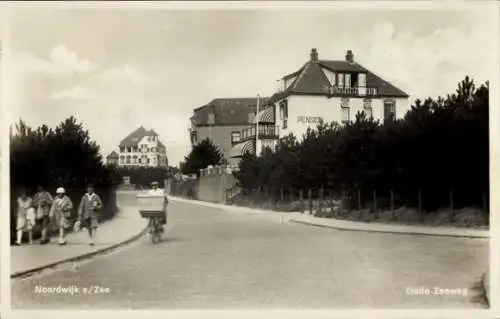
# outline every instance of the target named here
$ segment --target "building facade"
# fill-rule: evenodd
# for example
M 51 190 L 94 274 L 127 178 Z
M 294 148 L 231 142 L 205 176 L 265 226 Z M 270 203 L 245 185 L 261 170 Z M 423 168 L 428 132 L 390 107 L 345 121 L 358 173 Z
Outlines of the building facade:
M 229 164 L 231 164 L 231 151 L 234 145 L 238 144 L 243 138 L 242 132 L 253 127 L 254 122 L 257 110 L 257 97 L 252 98 L 218 98 L 211 101 L 207 104 L 193 110 L 193 115 L 190 119 L 191 125 L 189 132 L 192 146 L 194 146 L 199 142 L 207 138 L 213 142 L 220 150 Z M 260 102 L 266 105 L 268 98 L 261 98 Z
M 159 136 L 154 130 L 147 130 L 141 126 L 126 137 L 121 141 L 118 148 L 118 152 L 113 151 L 107 158 L 108 162 L 113 160 L 113 158 L 117 160 L 117 165 L 121 167 L 168 167 L 168 163 L 167 150 L 164 144 L 160 141 Z
M 354 121 L 357 113 L 362 111 L 366 116 L 382 122 L 390 119 L 401 118 L 410 110 L 409 95 L 354 61 L 354 56 L 351 50 L 347 51 L 345 60 L 319 60 L 317 49 L 312 49 L 309 61 L 296 71 L 280 79 L 278 91 L 268 99 L 263 110 L 256 115 L 253 128 L 247 131 L 250 136 L 234 146 L 231 154 L 233 158 L 239 158 L 247 151 L 260 153 L 265 147 L 274 148 L 278 139 L 291 133 L 300 139 L 309 127 L 314 128 L 320 123 L 336 122 L 340 124 Z M 259 130 L 259 136 L 257 140 L 255 130 Z

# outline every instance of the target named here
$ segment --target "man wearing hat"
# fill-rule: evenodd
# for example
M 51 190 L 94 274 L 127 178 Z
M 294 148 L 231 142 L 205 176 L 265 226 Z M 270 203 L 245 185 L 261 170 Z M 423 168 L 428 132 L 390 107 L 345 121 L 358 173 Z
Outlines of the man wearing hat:
M 155 195 L 164 195 L 163 216 L 161 219 L 161 221 L 162 225 L 166 225 L 167 221 L 167 216 L 166 207 L 168 203 L 168 199 L 164 191 L 164 190 L 159 188 L 159 183 L 155 181 L 151 183 L 152 188 L 151 189 L 149 192 L 150 194 Z M 163 227 L 162 230 L 163 231 L 164 231 Z
M 87 192 L 81 199 L 78 211 L 78 219 L 82 227 L 88 229 L 89 239 L 89 244 L 93 247 L 99 220 L 99 213 L 103 206 L 102 202 L 98 194 L 96 194 L 93 185 L 89 184 L 87 188 Z
M 73 205 L 71 199 L 67 196 L 64 187 L 59 187 L 56 191 L 57 196 L 53 202 L 52 205 L 49 216 L 55 223 L 59 230 L 59 245 L 65 245 L 66 243 L 65 231 L 69 226 L 69 219 L 71 216 L 71 210 L 73 209 Z

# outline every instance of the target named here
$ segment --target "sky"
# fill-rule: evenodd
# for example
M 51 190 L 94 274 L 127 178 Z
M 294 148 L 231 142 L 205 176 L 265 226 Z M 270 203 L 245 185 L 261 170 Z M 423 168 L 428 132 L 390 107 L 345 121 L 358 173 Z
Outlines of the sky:
M 154 129 L 167 147 L 170 165 L 177 165 L 190 150 L 188 130 L 193 109 L 203 105 L 215 98 L 269 96 L 275 92 L 277 79 L 300 68 L 309 58 L 311 48 L 317 48 L 320 59 L 343 60 L 347 49 L 352 50 L 356 61 L 410 94 L 413 99 L 452 93 L 467 73 L 479 84 L 491 79 L 491 63 L 497 56 L 495 39 L 491 38 L 494 22 L 490 6 L 484 3 L 463 9 L 454 2 L 447 10 L 393 10 L 379 9 L 351 10 L 334 7 L 296 10 L 289 8 L 238 10 L 176 10 L 64 9 L 53 7 L 32 7 L 26 3 L 15 7 L 12 12 L 10 31 L 10 119 L 15 123 L 20 117 L 33 127 L 43 124 L 54 126 L 73 114 L 87 129 L 100 146 L 104 157 L 116 148 L 120 140 L 140 126 Z

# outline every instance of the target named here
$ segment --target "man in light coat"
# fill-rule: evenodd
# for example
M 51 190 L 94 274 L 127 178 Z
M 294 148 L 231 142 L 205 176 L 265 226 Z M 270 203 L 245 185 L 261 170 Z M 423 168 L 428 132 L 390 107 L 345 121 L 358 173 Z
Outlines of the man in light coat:
M 81 199 L 78 211 L 78 219 L 82 228 L 86 228 L 88 232 L 89 238 L 89 244 L 93 247 L 99 220 L 100 212 L 103 207 L 102 201 L 98 194 L 96 194 L 93 185 L 88 185 L 87 189 L 87 193 Z

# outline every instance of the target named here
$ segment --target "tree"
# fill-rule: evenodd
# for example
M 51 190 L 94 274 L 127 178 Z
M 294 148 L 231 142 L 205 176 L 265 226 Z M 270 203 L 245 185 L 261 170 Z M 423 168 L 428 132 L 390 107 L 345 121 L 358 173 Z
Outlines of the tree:
M 102 217 L 105 219 L 114 216 L 116 205 L 114 195 L 110 192 L 115 185 L 113 178 L 115 172 L 110 168 L 104 165 L 100 153 L 99 146 L 90 137 L 88 132 L 73 116 L 61 122 L 54 130 L 45 125 L 33 129 L 21 120 L 15 125 L 15 132 L 11 135 L 10 146 L 10 155 L 12 198 L 11 213 L 14 218 L 16 206 L 15 199 L 18 194 L 17 190 L 23 187 L 30 195 L 35 192 L 38 185 L 44 186 L 48 191 L 53 193 L 57 187 L 64 187 L 73 201 L 78 202 L 85 190 L 87 183 L 94 183 L 97 189 L 101 194 L 105 207 Z
M 203 140 L 192 148 L 191 152 L 185 157 L 181 167 L 180 168 L 183 174 L 187 175 L 196 174 L 199 178 L 200 169 L 203 169 L 210 165 L 214 166 L 221 165 L 224 161 L 224 157 L 221 151 L 208 138 Z

